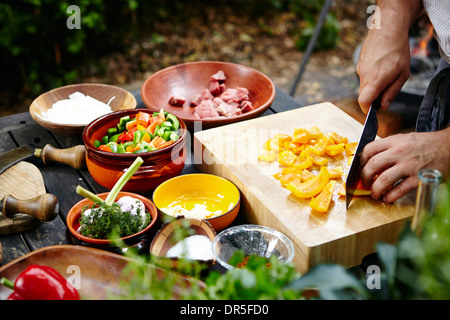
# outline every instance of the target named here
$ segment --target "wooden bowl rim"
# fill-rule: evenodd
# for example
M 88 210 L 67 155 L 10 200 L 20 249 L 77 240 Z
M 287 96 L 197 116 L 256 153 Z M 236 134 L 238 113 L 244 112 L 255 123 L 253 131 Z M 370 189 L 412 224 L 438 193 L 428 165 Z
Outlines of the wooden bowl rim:
M 99 83 L 78 83 L 59 87 L 55 88 L 43 93 L 36 97 L 30 105 L 29 110 L 31 117 L 38 123 L 45 127 L 53 127 L 77 129 L 86 127 L 90 123 L 86 124 L 66 124 L 53 122 L 46 120 L 39 115 L 36 104 L 39 100 L 43 98 L 47 95 L 55 92 L 62 89 L 68 89 L 74 87 L 82 86 L 103 87 L 113 88 L 123 92 L 127 95 L 132 98 L 133 106 L 125 108 L 126 110 L 131 109 L 135 109 L 137 105 L 137 101 L 133 94 L 126 90 L 117 86 Z
M 186 122 L 197 121 L 204 123 L 212 124 L 218 122 L 226 123 L 231 122 L 235 122 L 241 120 L 245 120 L 252 117 L 251 116 L 260 112 L 264 112 L 273 102 L 275 98 L 276 90 L 275 86 L 272 80 L 266 75 L 260 71 L 251 67 L 244 65 L 235 63 L 219 61 L 196 61 L 192 62 L 187 62 L 175 65 L 170 66 L 162 69 L 156 72 L 146 79 L 141 87 L 141 97 L 146 107 L 151 110 L 155 110 L 150 104 L 148 100 L 148 96 L 145 89 L 150 85 L 147 84 L 156 77 L 161 74 L 168 72 L 173 69 L 181 67 L 185 65 L 194 65 L 209 64 L 226 65 L 246 69 L 256 73 L 263 77 L 266 81 L 270 84 L 271 94 L 268 100 L 263 104 L 257 108 L 243 114 L 231 117 L 212 119 L 198 119 L 193 116 L 187 117 L 183 116 L 183 117 L 176 115 L 177 117 L 182 119 Z

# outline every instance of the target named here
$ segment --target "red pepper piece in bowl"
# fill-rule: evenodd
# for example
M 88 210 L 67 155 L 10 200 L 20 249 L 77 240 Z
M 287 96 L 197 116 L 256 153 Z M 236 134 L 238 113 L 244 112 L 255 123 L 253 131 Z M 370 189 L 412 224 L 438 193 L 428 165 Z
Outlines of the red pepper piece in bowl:
M 14 290 L 14 291 L 8 298 L 8 300 L 80 300 L 80 296 L 77 290 L 59 273 L 51 267 L 39 265 L 30 265 L 18 276 L 14 283 L 4 278 L 0 279 L 0 283 Z

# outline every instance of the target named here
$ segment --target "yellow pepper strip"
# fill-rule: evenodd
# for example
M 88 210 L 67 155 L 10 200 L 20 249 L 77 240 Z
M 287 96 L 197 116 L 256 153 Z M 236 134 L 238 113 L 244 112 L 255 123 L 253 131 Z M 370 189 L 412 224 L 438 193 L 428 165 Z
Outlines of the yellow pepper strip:
M 302 128 L 297 128 L 299 129 L 294 129 L 294 132 L 292 142 L 295 143 L 302 143 L 300 144 L 308 143 L 310 139 L 310 138 L 309 134 L 307 130 Z
M 350 165 L 351 165 L 352 161 L 354 156 L 350 156 L 349 155 L 347 164 Z
M 345 143 L 343 144 L 348 143 L 348 139 L 347 137 L 343 137 L 336 133 L 336 132 L 332 132 L 329 134 L 332 139 L 333 139 L 336 144 Z
M 280 176 L 278 180 L 279 180 L 282 186 L 286 187 L 290 182 L 301 181 L 301 176 L 298 174 L 292 173 L 288 173 L 290 174 L 287 174 Z
M 311 159 L 313 163 L 320 166 L 324 166 L 329 161 L 328 158 L 320 156 L 318 156 L 314 154 L 308 154 L 307 157 Z
M 343 152 L 344 152 L 345 148 L 345 144 L 344 143 L 340 143 L 342 144 L 339 144 L 328 146 L 325 148 L 325 153 L 330 156 L 334 156 Z
M 314 174 L 308 170 L 307 169 L 303 169 L 303 172 L 302 170 L 301 175 L 302 181 L 305 181 L 310 179 L 314 177 L 316 175 Z
M 280 152 L 283 148 L 280 144 L 280 140 L 275 138 L 269 140 L 263 145 L 263 149 L 271 151 Z
M 320 138 L 314 146 L 310 148 L 311 151 L 318 156 L 320 156 L 324 155 L 325 152 L 329 145 L 330 138 L 327 136 L 322 136 L 324 137 Z M 344 147 L 344 145 L 341 146 Z
M 345 148 L 347 155 L 351 156 L 355 154 L 358 142 L 357 144 L 357 142 L 353 142 L 351 143 L 347 143 L 345 146 Z
M 275 136 L 274 134 L 274 139 L 278 139 L 280 143 L 287 141 L 291 141 L 292 139 L 292 137 L 288 135 L 284 134 L 276 134 Z
M 323 135 L 323 133 L 315 126 L 308 129 L 307 130 L 308 133 L 311 140 L 313 140 L 321 138 Z
M 281 172 L 282 174 L 286 174 L 291 173 L 301 174 L 301 173 L 303 169 L 298 168 L 294 166 L 290 166 L 290 167 L 283 168 Z
M 303 159 L 300 157 L 298 157 L 296 161 L 293 165 L 295 167 L 299 169 L 305 169 L 310 167 L 314 164 L 311 158 L 307 158 Z
M 343 173 L 343 167 L 341 166 L 337 166 L 339 167 L 329 168 L 330 179 L 334 179 L 342 177 Z
M 277 153 L 275 151 L 269 150 L 263 150 L 258 157 L 259 160 L 267 162 L 273 162 L 276 158 Z
M 336 180 L 330 180 L 325 187 L 318 195 L 317 197 L 313 197 L 310 202 L 309 206 L 316 211 L 321 212 L 323 213 L 328 211 L 332 199 L 334 188 L 336 184 Z
M 310 198 L 315 196 L 323 190 L 329 181 L 329 173 L 326 166 L 322 166 L 318 175 L 304 182 L 298 180 L 292 181 L 287 184 L 287 188 L 296 196 L 300 198 Z
M 287 167 L 292 166 L 297 159 L 297 155 L 295 155 L 292 151 L 286 150 L 281 152 L 280 151 L 278 161 L 282 166 L 286 166 Z

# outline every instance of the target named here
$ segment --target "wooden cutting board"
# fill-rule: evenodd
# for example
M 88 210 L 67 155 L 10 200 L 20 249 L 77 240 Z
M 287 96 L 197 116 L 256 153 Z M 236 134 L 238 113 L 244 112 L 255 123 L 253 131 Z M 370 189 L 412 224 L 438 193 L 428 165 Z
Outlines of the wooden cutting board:
M 46 193 L 44 182 L 42 175 L 38 168 L 29 162 L 22 161 L 0 174 L 0 200 L 4 198 L 7 195 L 11 195 L 20 200 L 25 200 L 33 198 Z M 37 219 L 25 214 L 16 214 L 13 219 L 6 218 L 0 211 L 0 236 L 15 232 L 19 232 L 30 229 L 39 225 L 42 222 Z
M 369 197 L 355 197 L 348 211 L 345 206 L 345 197 L 338 197 L 337 192 L 340 185 L 336 186 L 332 206 L 327 213 L 315 213 L 309 206 L 309 199 L 299 199 L 281 185 L 272 175 L 282 170 L 277 162 L 269 163 L 258 161 L 258 156 L 264 143 L 276 134 L 293 134 L 295 128 L 306 128 L 317 126 L 323 133 L 334 132 L 347 137 L 350 142 L 357 142 L 363 129 L 361 124 L 331 103 L 322 103 L 310 106 L 194 133 L 194 162 L 202 172 L 219 175 L 232 181 L 238 186 L 243 197 L 242 206 L 247 219 L 252 223 L 268 226 L 281 231 L 293 241 L 295 249 L 294 261 L 298 270 L 305 273 L 312 265 L 328 262 L 338 263 L 348 267 L 359 265 L 363 257 L 375 251 L 375 243 L 380 242 L 395 243 L 407 219 L 413 215 L 415 194 L 410 194 L 392 204 L 376 201 Z M 348 173 L 348 166 L 345 160 L 344 167 L 344 174 Z

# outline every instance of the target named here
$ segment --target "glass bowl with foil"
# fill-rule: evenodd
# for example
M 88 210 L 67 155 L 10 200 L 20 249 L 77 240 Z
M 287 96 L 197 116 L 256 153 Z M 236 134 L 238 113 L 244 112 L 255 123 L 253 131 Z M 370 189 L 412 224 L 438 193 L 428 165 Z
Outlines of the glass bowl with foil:
M 243 262 L 249 257 L 254 256 L 264 257 L 268 259 L 272 256 L 275 255 L 279 261 L 288 264 L 292 262 L 294 255 L 294 248 L 290 239 L 282 233 L 274 229 L 259 225 L 246 224 L 229 228 L 219 233 L 213 241 L 212 246 L 213 254 L 217 262 L 225 268 L 229 270 L 236 268 L 229 261 L 239 250 L 244 257 Z

